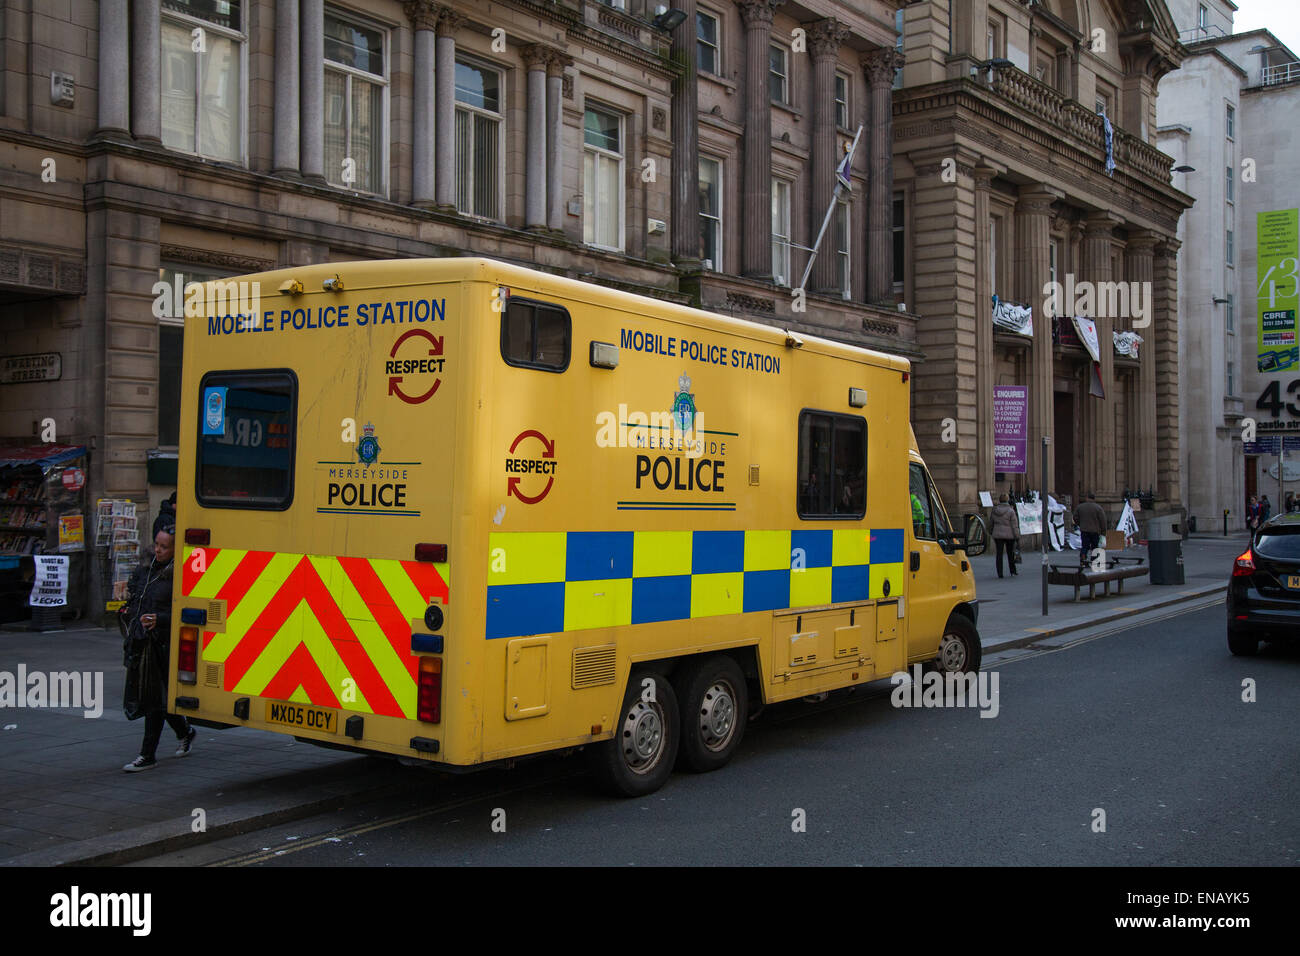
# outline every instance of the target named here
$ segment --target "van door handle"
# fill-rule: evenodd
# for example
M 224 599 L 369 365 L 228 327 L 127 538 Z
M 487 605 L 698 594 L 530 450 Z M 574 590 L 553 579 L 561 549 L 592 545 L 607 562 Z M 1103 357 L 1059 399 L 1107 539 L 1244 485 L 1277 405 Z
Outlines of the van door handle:
M 919 571 L 920 567 L 920 554 L 917 550 L 910 552 L 910 570 L 913 572 Z

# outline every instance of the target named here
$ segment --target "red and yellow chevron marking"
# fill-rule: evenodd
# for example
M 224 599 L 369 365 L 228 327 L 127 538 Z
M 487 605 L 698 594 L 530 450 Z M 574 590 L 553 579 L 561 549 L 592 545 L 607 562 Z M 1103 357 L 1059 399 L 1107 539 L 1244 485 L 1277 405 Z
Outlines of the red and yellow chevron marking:
M 223 663 L 225 691 L 396 717 L 415 718 L 417 658 L 410 653 L 411 619 L 422 617 L 432 597 L 448 602 L 447 564 L 190 547 L 185 549 L 181 589 L 184 598 L 226 600 L 226 632 L 203 632 L 202 660 Z

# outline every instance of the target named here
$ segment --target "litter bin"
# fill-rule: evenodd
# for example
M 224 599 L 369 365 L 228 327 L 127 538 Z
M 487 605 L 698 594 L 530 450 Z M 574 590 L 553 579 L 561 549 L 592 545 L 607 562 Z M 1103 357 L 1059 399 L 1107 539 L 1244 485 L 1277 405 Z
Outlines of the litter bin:
M 1148 523 L 1147 534 L 1150 570 L 1150 583 L 1157 585 L 1181 585 L 1185 583 L 1182 550 L 1182 538 L 1177 515 L 1170 515 L 1152 519 Z

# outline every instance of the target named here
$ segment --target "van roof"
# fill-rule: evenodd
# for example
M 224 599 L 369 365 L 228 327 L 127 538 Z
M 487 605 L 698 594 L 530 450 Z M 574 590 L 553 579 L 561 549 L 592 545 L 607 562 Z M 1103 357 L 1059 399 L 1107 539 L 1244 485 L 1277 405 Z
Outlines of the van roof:
M 488 281 L 529 286 L 561 297 L 603 305 L 616 304 L 631 312 L 654 318 L 665 318 L 691 325 L 704 326 L 786 347 L 787 335 L 783 329 L 649 297 L 481 257 L 454 257 L 337 262 L 287 268 L 213 281 L 228 282 L 238 279 L 260 282 L 275 291 L 287 280 L 298 279 L 307 291 L 314 291 L 321 277 L 340 275 L 346 291 L 450 281 Z M 901 372 L 911 371 L 907 358 L 844 344 L 800 332 L 793 333 L 807 350 Z

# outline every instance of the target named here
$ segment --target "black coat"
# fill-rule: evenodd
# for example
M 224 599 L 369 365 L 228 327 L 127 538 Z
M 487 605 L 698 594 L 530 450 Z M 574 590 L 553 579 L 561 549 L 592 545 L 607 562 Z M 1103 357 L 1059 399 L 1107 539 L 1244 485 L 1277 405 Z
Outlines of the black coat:
M 173 575 L 173 561 L 161 566 L 152 561 L 137 568 L 128 584 L 128 598 L 120 613 L 124 634 L 124 662 L 127 672 L 123 703 L 126 718 L 133 720 L 154 711 L 166 711 L 166 702 Z M 153 630 L 145 629 L 140 621 L 140 616 L 152 613 L 158 617 Z

